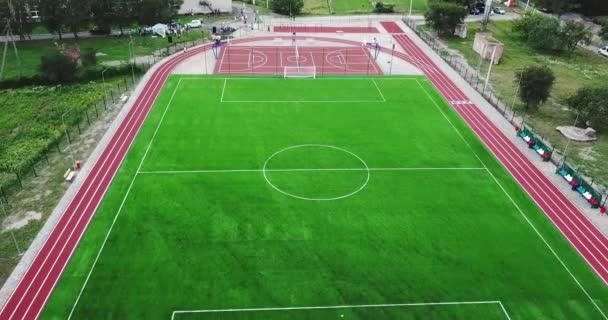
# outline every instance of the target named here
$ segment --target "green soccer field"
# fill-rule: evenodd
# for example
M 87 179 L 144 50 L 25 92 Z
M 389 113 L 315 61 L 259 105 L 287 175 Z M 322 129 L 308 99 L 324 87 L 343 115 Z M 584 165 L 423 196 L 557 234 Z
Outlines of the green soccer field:
M 608 309 L 608 289 L 424 77 L 331 78 L 301 79 L 172 76 L 165 86 L 42 314 L 43 319 L 65 319 L 73 310 L 72 319 L 501 319 L 603 319 Z

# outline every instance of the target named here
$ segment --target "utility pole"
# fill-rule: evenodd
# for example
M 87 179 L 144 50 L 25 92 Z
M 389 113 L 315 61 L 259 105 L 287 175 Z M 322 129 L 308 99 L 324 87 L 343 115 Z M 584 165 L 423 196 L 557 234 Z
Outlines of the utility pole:
M 480 29 L 481 32 L 485 32 L 487 30 L 487 26 L 491 12 L 493 0 L 486 0 L 484 13 L 481 24 Z

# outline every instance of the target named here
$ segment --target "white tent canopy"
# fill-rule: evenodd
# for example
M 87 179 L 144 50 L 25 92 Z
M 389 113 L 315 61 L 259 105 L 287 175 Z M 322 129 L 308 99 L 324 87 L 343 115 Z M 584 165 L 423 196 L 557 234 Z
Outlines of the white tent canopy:
M 164 24 L 159 23 L 151 27 L 153 33 L 159 36 L 164 37 L 166 36 L 169 31 L 169 27 L 168 26 Z

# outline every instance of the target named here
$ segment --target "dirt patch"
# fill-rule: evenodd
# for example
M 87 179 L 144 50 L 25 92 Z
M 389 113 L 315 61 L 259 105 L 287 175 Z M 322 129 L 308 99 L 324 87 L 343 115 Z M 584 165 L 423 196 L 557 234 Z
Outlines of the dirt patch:
M 28 212 L 23 212 L 12 215 L 5 218 L 2 224 L 2 232 L 12 230 L 17 230 L 22 228 L 26 226 L 30 221 L 35 220 L 40 220 L 42 216 L 42 213 L 33 211 L 26 211 Z
M 594 148 L 590 146 L 591 147 L 585 147 L 580 149 L 579 154 L 582 159 L 590 161 L 594 161 L 596 160 Z

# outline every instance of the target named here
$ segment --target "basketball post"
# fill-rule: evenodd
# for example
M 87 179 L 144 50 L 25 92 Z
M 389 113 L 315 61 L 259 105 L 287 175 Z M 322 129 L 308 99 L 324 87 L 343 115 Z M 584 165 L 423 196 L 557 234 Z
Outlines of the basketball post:
M 391 57 L 389 69 L 389 76 L 393 75 L 392 74 L 392 72 L 394 57 L 395 43 L 392 43 Z

